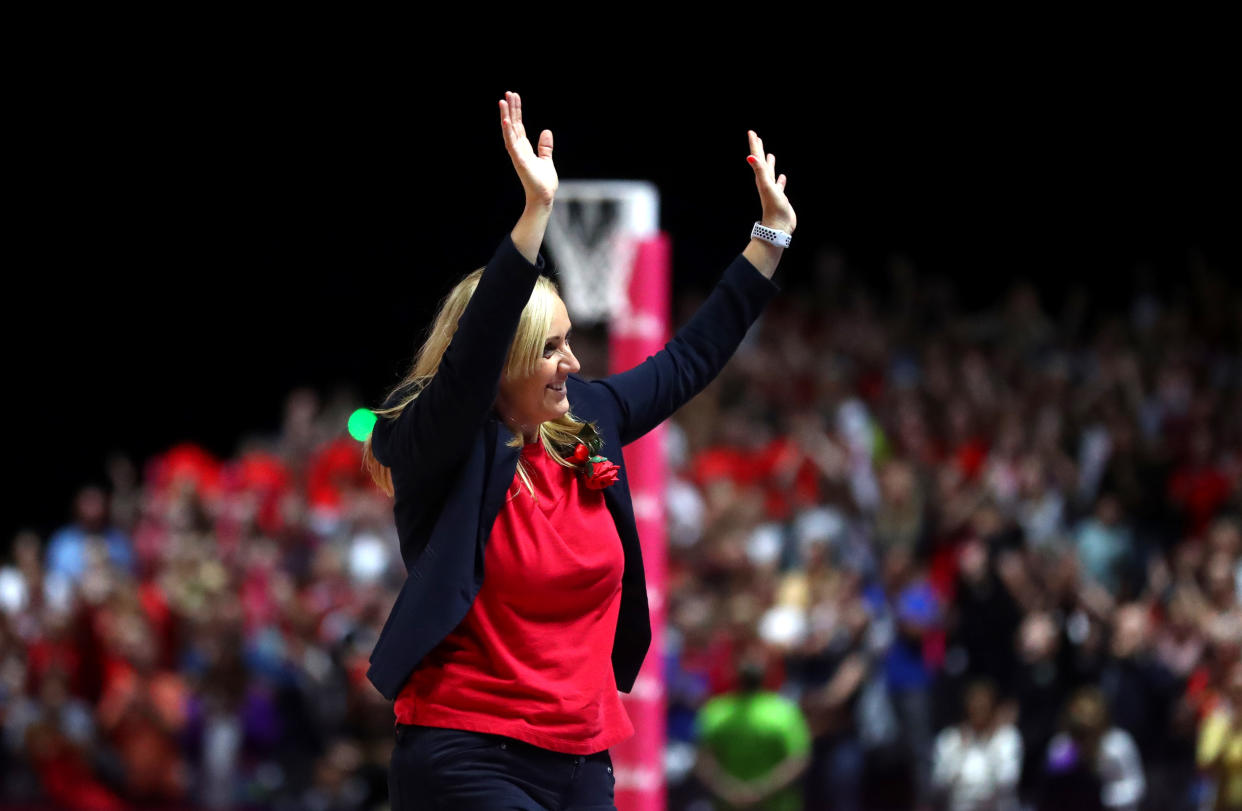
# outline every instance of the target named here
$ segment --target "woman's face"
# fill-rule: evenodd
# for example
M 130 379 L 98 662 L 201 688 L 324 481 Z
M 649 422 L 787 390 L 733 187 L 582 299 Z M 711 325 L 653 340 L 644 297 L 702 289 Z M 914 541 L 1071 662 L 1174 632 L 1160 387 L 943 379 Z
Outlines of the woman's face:
M 554 301 L 554 313 L 541 357 L 533 374 L 522 378 L 502 377 L 497 402 L 497 408 L 502 417 L 512 426 L 520 429 L 530 438 L 540 423 L 561 417 L 570 410 L 566 390 L 566 381 L 569 374 L 579 372 L 580 366 L 570 347 L 569 334 L 571 326 L 565 306 L 558 296 Z

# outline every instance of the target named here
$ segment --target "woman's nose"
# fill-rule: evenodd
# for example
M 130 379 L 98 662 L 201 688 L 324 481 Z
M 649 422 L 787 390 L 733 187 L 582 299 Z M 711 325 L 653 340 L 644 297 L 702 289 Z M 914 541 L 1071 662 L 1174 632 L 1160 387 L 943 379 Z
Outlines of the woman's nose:
M 571 349 L 566 348 L 562 356 L 562 363 L 567 366 L 568 373 L 576 373 L 580 370 L 580 365 Z

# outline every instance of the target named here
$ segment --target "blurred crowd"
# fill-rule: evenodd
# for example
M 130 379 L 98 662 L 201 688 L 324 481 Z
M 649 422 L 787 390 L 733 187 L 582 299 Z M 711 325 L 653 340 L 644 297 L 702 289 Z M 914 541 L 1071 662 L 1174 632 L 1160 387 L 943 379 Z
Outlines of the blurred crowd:
M 1014 284 L 997 307 L 965 313 L 951 284 L 917 276 L 900 260 L 864 283 L 837 256 L 824 254 L 808 291 L 778 297 L 723 377 L 681 413 L 673 442 L 677 476 L 670 490 L 669 674 L 670 710 L 674 796 L 685 806 L 830 809 L 1242 809 L 1242 289 L 1198 260 L 1160 291 L 1148 275 L 1105 303 L 1074 287 L 1053 310 L 1030 284 Z M 799 713 L 748 710 L 744 696 L 779 698 Z M 728 719 L 703 705 L 724 694 L 735 705 Z M 774 780 L 754 775 L 746 753 L 764 760 Z
M 1130 299 L 1099 302 L 1072 292 L 1053 309 L 1028 285 L 1016 284 L 998 306 L 976 313 L 957 305 L 953 286 L 894 262 L 881 277 L 863 279 L 832 253 L 821 256 L 810 284 L 778 296 L 722 376 L 665 427 L 672 469 L 666 501 L 669 533 L 668 631 L 662 652 L 668 703 L 667 772 L 670 808 L 896 809 L 1242 808 L 1242 293 L 1220 275 L 1195 266 L 1165 292 L 1143 284 Z M 403 578 L 390 503 L 361 472 L 359 445 L 345 433 L 349 397 L 324 401 L 303 389 L 289 396 L 278 436 L 248 440 L 223 460 L 188 442 L 143 462 L 109 459 L 107 482 L 78 492 L 70 522 L 46 538 L 20 533 L 0 566 L 0 777 L 7 802 L 80 809 L 163 808 L 379 809 L 385 806 L 393 711 L 365 678 L 367 658 Z
M 246 441 L 232 459 L 218 459 L 194 444 L 180 444 L 136 467 L 122 456 L 109 460 L 107 487 L 86 487 L 75 497 L 73 520 L 45 540 L 26 532 L 13 540 L 11 559 L 0 571 L 0 719 L 4 727 L 3 797 L 10 801 L 74 809 L 175 808 L 371 809 L 385 806 L 393 724 L 392 708 L 364 678 L 371 648 L 403 580 L 390 502 L 361 471 L 360 445 L 343 431 L 350 411 L 341 398 L 323 405 L 312 391 L 300 390 L 289 396 L 279 437 Z

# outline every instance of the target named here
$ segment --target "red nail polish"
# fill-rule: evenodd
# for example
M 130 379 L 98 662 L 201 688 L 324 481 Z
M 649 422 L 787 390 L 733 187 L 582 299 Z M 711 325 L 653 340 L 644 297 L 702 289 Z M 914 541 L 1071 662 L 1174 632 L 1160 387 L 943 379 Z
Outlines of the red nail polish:
M 747 158 L 748 163 L 754 164 L 756 162 L 756 158 L 752 155 L 748 155 Z

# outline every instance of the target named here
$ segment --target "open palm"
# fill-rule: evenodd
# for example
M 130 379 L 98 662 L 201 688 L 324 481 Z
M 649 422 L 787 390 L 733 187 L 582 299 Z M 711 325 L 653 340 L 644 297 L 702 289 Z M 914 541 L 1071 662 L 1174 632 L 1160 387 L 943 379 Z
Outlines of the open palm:
M 549 205 L 553 202 L 559 182 L 552 157 L 553 147 L 553 136 L 550 130 L 544 130 L 540 133 L 537 149 L 531 147 L 524 128 L 520 96 L 513 92 L 506 92 L 504 100 L 499 101 L 502 133 L 506 147 L 525 191 L 528 202 Z
M 786 177 L 783 173 L 778 176 L 775 170 L 775 155 L 764 151 L 763 143 L 755 131 L 751 130 L 748 133 L 750 152 L 747 159 L 753 169 L 762 207 L 762 224 L 792 234 L 796 227 L 796 215 L 792 206 L 785 194 Z

